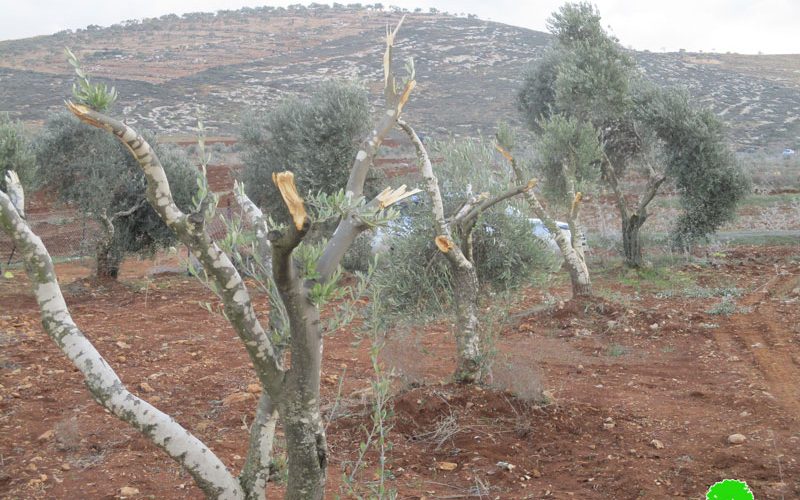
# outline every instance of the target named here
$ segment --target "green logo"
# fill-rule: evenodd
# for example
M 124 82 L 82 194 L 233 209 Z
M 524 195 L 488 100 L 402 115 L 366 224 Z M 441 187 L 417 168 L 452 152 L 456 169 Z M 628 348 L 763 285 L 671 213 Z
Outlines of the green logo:
M 754 496 L 752 492 L 744 481 L 726 479 L 716 483 L 710 487 L 706 495 L 706 500 L 754 500 Z

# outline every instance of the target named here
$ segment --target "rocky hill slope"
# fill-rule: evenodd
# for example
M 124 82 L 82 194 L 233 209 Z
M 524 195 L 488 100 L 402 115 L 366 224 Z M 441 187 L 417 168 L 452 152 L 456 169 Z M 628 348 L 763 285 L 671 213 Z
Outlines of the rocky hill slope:
M 105 28 L 90 25 L 87 29 L 28 39 L 0 42 L 0 110 L 29 121 L 42 121 L 48 113 L 61 107 L 71 88 L 70 68 L 63 58 L 63 46 L 71 47 L 95 76 L 109 81 L 120 91 L 119 110 L 129 121 L 165 134 L 189 134 L 199 115 L 214 135 L 235 135 L 242 115 L 253 109 L 265 109 L 286 94 L 310 92 L 314 82 L 332 78 L 358 78 L 368 86 L 377 102 L 380 98 L 382 40 L 387 23 L 395 23 L 401 15 L 372 9 L 326 8 L 264 8 L 167 16 L 141 22 L 131 21 Z M 397 59 L 414 57 L 419 85 L 407 109 L 408 117 L 425 133 L 472 135 L 491 132 L 498 120 L 518 121 L 513 100 L 525 65 L 538 56 L 550 40 L 548 34 L 477 19 L 437 14 L 412 13 L 408 16 L 398 41 Z M 731 124 L 731 139 L 738 150 L 793 147 L 800 142 L 800 56 L 750 56 L 710 54 L 635 52 L 635 57 L 647 75 L 658 82 L 687 86 L 698 100 L 710 106 Z

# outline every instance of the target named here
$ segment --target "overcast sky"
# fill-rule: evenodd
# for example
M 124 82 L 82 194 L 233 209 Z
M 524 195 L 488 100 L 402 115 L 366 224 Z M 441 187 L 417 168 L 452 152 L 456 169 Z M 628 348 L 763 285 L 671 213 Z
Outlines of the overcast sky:
M 595 0 L 605 24 L 619 38 L 622 44 L 639 50 L 674 51 L 678 50 L 753 53 L 800 53 L 800 0 Z M 137 0 L 133 2 L 119 2 L 104 0 L 0 0 L 0 40 L 48 34 L 65 29 L 83 28 L 90 24 L 106 26 L 131 18 L 155 17 L 167 14 L 239 8 L 243 6 L 280 5 L 309 2 L 273 2 L 238 0 Z M 482 18 L 544 31 L 546 18 L 564 2 L 553 0 L 393 0 L 383 0 L 384 5 L 396 5 L 410 9 L 435 7 L 452 13 L 473 13 Z M 356 1 L 338 0 L 344 4 Z M 364 5 L 375 1 L 362 0 Z

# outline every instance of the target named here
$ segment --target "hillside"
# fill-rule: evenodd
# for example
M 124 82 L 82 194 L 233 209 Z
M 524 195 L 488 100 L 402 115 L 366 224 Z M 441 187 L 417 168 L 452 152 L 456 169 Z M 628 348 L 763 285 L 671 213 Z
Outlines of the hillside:
M 63 56 L 63 46 L 71 46 L 92 73 L 109 81 L 120 90 L 119 108 L 127 120 L 167 134 L 189 134 L 200 114 L 213 135 L 235 135 L 241 116 L 249 110 L 266 108 L 286 94 L 308 92 L 312 83 L 329 78 L 359 78 L 369 86 L 377 102 L 380 96 L 382 37 L 387 23 L 395 23 L 400 15 L 371 9 L 325 8 L 280 9 L 267 7 L 205 14 L 172 15 L 140 22 L 130 21 L 104 29 L 93 25 L 84 30 L 0 43 L 0 110 L 30 121 L 40 121 L 69 95 L 71 75 Z M 517 120 L 514 97 L 524 66 L 539 55 L 549 40 L 549 34 L 471 18 L 419 13 L 409 15 L 398 42 L 398 59 L 414 57 L 419 85 L 407 110 L 408 119 L 430 134 L 491 132 L 498 120 Z M 800 56 L 753 56 L 710 54 L 635 52 L 636 59 L 649 77 L 659 82 L 687 86 L 699 101 L 710 105 L 731 124 L 731 140 L 739 150 L 793 147 L 800 141 L 800 96 Z

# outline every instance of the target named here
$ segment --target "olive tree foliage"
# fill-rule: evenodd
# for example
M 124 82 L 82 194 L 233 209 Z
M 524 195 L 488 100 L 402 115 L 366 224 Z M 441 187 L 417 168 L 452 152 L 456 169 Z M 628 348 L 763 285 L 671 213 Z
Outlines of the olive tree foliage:
M 525 72 L 523 85 L 517 95 L 518 105 L 531 129 L 539 130 L 541 120 L 558 113 L 589 121 L 598 129 L 622 117 L 627 112 L 629 101 L 629 83 L 635 76 L 633 61 L 619 45 L 616 39 L 607 35 L 600 24 L 600 15 L 591 3 L 567 3 L 554 13 L 546 24 L 556 40 Z
M 287 170 L 294 172 L 299 186 L 308 192 L 333 192 L 346 183 L 353 158 L 359 149 L 359 142 L 370 126 L 370 107 L 367 93 L 361 85 L 345 81 L 327 81 L 318 85 L 308 98 L 293 96 L 284 98 L 269 111 L 251 114 L 244 119 L 241 128 L 242 160 L 244 167 L 241 178 L 252 201 L 265 209 L 280 221 L 285 222 L 278 191 L 272 182 L 272 173 Z
M 540 124 L 541 132 L 535 141 L 536 169 L 542 176 L 542 191 L 552 208 L 557 209 L 570 208 L 576 191 L 585 193 L 593 188 L 600 175 L 601 147 L 594 129 L 589 123 L 558 113 Z
M 23 187 L 29 190 L 35 186 L 37 170 L 34 152 L 30 138 L 23 128 L 21 122 L 11 120 L 7 113 L 0 113 L 0 189 L 6 190 L 5 173 L 11 170 L 15 171 L 20 180 Z
M 623 116 L 629 105 L 629 83 L 634 73 L 634 63 L 615 38 L 608 36 L 600 25 L 600 17 L 595 7 L 587 3 L 566 4 L 549 19 L 548 27 L 557 40 L 556 50 L 560 51 L 554 86 L 555 111 L 591 122 L 600 129 L 601 135 L 605 130 L 600 126 L 606 126 Z
M 83 69 L 77 57 L 69 48 L 65 47 L 65 53 L 68 63 L 72 66 L 77 78 L 72 87 L 72 91 L 75 101 L 101 112 L 111 109 L 116 101 L 118 96 L 116 89 L 113 87 L 109 88 L 103 83 L 93 83 L 88 72 Z
M 523 77 L 523 84 L 517 94 L 517 107 L 522 113 L 528 127 L 534 131 L 538 131 L 540 120 L 549 116 L 555 103 L 555 84 L 562 53 L 551 46 L 537 59 L 532 62 L 525 70 Z
M 95 276 L 100 279 L 116 279 L 121 263 L 126 253 L 150 253 L 175 241 L 175 236 L 146 202 L 145 177 L 124 145 L 105 132 L 82 123 L 71 114 L 62 112 L 51 115 L 37 138 L 35 146 L 37 162 L 39 166 L 39 182 L 43 187 L 53 189 L 61 201 L 75 207 L 84 216 L 97 222 L 101 230 L 95 249 Z M 197 186 L 198 170 L 181 150 L 164 145 L 156 145 L 156 149 L 170 183 L 175 201 L 181 209 L 188 209 Z M 145 134 L 148 141 L 155 144 L 153 135 Z
M 640 229 L 648 217 L 647 207 L 666 181 L 677 182 L 676 171 L 658 160 L 665 158 L 662 149 L 674 151 L 687 147 L 674 142 L 680 136 L 653 129 L 659 119 L 654 113 L 667 111 L 658 104 L 657 94 L 670 91 L 660 89 L 645 80 L 637 70 L 632 59 L 612 36 L 602 28 L 600 14 L 591 3 L 566 3 L 550 17 L 548 27 L 556 39 L 544 55 L 529 68 L 518 96 L 518 105 L 532 130 L 540 133 L 542 124 L 555 115 L 562 115 L 591 124 L 602 146 L 601 182 L 612 191 L 621 220 L 624 256 L 628 265 L 638 267 L 644 264 L 640 234 Z M 696 183 L 680 188 L 683 208 L 686 214 L 676 226 L 675 234 L 695 237 L 716 231 L 722 218 L 712 212 L 732 214 L 738 199 L 735 195 L 728 197 L 734 202 L 713 207 L 707 220 L 700 215 L 705 206 L 697 199 L 708 199 L 713 192 L 714 183 Z M 627 175 L 639 175 L 647 180 L 634 205 L 629 203 Z M 718 170 L 721 175 L 733 175 L 728 181 L 737 183 L 739 168 L 730 160 L 725 168 Z M 724 150 L 724 134 L 706 137 L 706 141 L 718 141 L 713 149 Z M 700 173 L 705 167 L 698 163 L 685 166 Z M 734 160 L 732 154 L 722 154 L 718 159 Z M 686 110 L 688 114 L 705 112 L 692 110 L 690 105 Z
M 24 204 L 25 189 L 31 190 L 36 184 L 37 167 L 31 142 L 20 121 L 12 121 L 7 113 L 0 113 L 0 189 L 7 192 L 13 202 L 23 208 L 22 216 L 24 216 Z M 10 187 L 6 182 L 6 175 L 12 171 L 14 181 Z M 14 245 L 11 252 L 12 258 L 16 249 Z M 0 263 L 0 271 L 2 268 L 2 263 Z
M 273 439 L 279 422 L 286 440 L 289 467 L 285 498 L 296 500 L 315 500 L 323 498 L 328 457 L 324 425 L 320 411 L 320 380 L 323 328 L 318 307 L 338 292 L 339 264 L 349 245 L 366 228 L 386 221 L 390 207 L 416 191 L 388 188 L 369 201 L 363 195 L 364 180 L 383 139 L 395 125 L 415 85 L 413 74 L 399 82 L 391 70 L 393 43 L 399 26 L 388 33 L 384 64 L 385 109 L 372 131 L 366 134 L 354 159 L 345 188 L 337 193 L 306 200 L 299 194 L 292 172 L 277 172 L 273 177 L 289 219 L 286 225 L 270 224 L 266 215 L 237 187 L 236 198 L 255 229 L 256 250 L 271 254 L 265 266 L 269 269 L 277 297 L 269 297 L 283 306 L 280 312 L 269 316 L 280 324 L 264 324 L 254 308 L 248 287 L 222 245 L 211 238 L 205 224 L 214 215 L 216 197 L 207 190 L 207 182 L 201 179 L 190 211 L 177 206 L 160 156 L 147 139 L 131 127 L 84 104 L 69 101 L 67 108 L 84 123 L 99 128 L 123 143 L 145 177 L 147 201 L 163 221 L 190 250 L 201 266 L 208 285 L 218 296 L 225 316 L 242 342 L 263 390 L 252 421 L 247 455 L 240 474 L 236 475 L 204 444 L 178 422 L 128 390 L 110 366 L 74 322 L 65 303 L 48 251 L 24 221 L 22 208 L 4 192 L 0 192 L 0 227 L 20 248 L 40 311 L 45 331 L 81 372 L 94 398 L 112 414 L 129 423 L 186 469 L 208 499 L 265 499 Z M 334 217 L 340 221 L 328 243 L 306 245 L 302 244 L 313 223 Z M 14 193 L 20 188 L 10 175 Z
M 676 223 L 673 235 L 674 241 L 678 246 L 685 247 L 695 241 L 717 230 L 720 226 L 734 218 L 736 206 L 751 191 L 751 184 L 731 150 L 726 146 L 724 125 L 718 117 L 709 110 L 693 108 L 687 92 L 678 90 L 653 92 L 647 97 L 651 105 L 641 108 L 641 118 L 654 132 L 663 145 L 666 167 L 666 174 L 673 182 L 679 193 L 683 210 Z
M 480 285 L 474 251 L 475 231 L 483 214 L 491 208 L 532 189 L 536 182 L 530 181 L 514 185 L 507 181 L 510 177 L 493 159 L 490 148 L 481 143 L 473 141 L 448 144 L 438 149 L 449 175 L 441 182 L 434 172 L 432 163 L 426 147 L 411 126 L 400 120 L 399 125 L 408 136 L 417 151 L 420 170 L 428 197 L 428 206 L 432 220 L 428 230 L 437 249 L 447 262 L 455 312 L 455 334 L 457 350 L 457 365 L 454 377 L 458 382 L 471 383 L 480 381 L 489 365 L 480 325 L 479 298 Z M 519 223 L 529 227 L 528 221 L 523 219 Z

